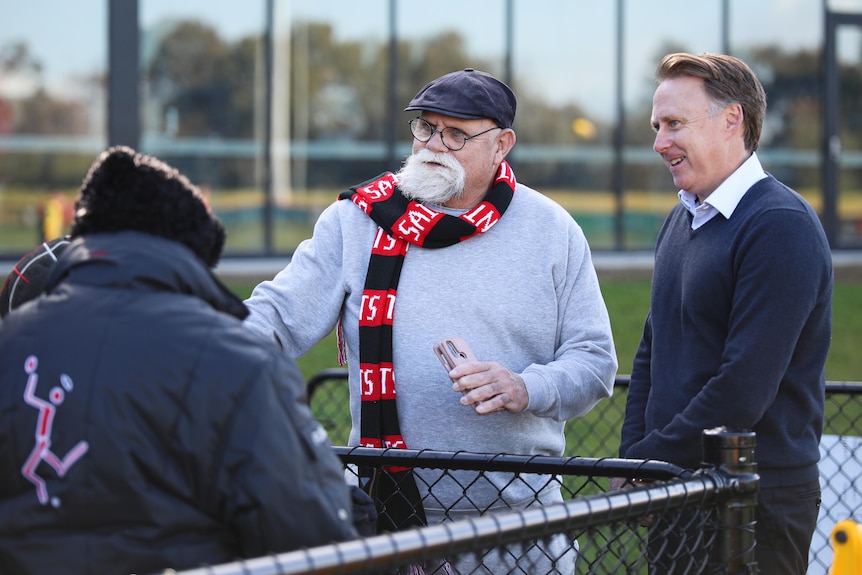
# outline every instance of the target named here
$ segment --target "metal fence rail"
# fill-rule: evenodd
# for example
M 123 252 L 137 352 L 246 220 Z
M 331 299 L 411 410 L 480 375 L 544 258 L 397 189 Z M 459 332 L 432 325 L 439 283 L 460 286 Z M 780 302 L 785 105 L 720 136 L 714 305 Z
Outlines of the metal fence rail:
M 839 520 L 850 518 L 862 522 L 862 409 L 862 382 L 833 382 L 826 385 L 826 414 L 821 451 L 820 471 L 823 500 L 816 529 L 809 553 L 810 562 L 809 575 L 826 575 L 832 562 L 832 550 L 829 538 L 832 529 Z M 593 410 L 581 418 L 569 421 L 566 428 L 567 442 L 567 455 L 599 458 L 617 455 L 629 381 L 628 376 L 617 376 L 613 397 L 600 401 Z M 321 371 L 310 378 L 307 384 L 312 410 L 327 429 L 334 444 L 345 445 L 350 431 L 348 404 L 347 369 L 334 368 Z M 606 488 L 605 484 L 594 481 L 581 485 L 578 495 L 602 493 Z
M 256 575 L 388 573 L 585 573 L 647 573 L 648 562 L 663 564 L 665 573 L 751 573 L 754 566 L 752 517 L 759 480 L 752 470 L 753 435 L 714 430 L 704 433 L 705 459 L 709 464 L 694 474 L 663 462 L 582 458 L 559 458 L 340 447 L 335 448 L 346 466 L 402 467 L 476 471 L 478 475 L 508 470 L 516 475 L 535 474 L 566 475 L 580 485 L 594 484 L 597 477 L 636 477 L 655 480 L 645 486 L 585 496 L 565 490 L 570 499 L 562 503 L 494 513 L 342 543 L 183 572 L 187 575 Z M 553 540 L 563 538 L 572 544 L 554 556 Z

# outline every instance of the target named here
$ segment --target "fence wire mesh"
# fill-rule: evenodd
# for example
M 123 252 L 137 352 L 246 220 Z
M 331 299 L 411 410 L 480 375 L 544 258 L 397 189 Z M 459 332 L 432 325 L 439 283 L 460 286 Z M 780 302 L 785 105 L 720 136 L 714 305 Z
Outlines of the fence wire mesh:
M 559 488 L 564 500 L 591 502 L 584 526 L 576 526 L 573 521 L 561 531 L 543 515 L 539 516 L 543 538 L 525 538 L 525 532 L 515 542 L 484 549 L 476 549 L 432 563 L 430 567 L 444 573 L 646 573 L 647 565 L 661 573 L 691 573 L 724 572 L 709 561 L 716 539 L 714 493 L 684 485 L 681 490 L 669 480 L 692 477 L 691 472 L 663 462 L 637 462 L 614 459 L 497 455 L 336 447 L 336 451 L 351 470 L 374 465 L 377 472 L 385 473 L 388 466 L 409 467 L 416 472 L 421 492 L 426 493 L 424 504 L 437 505 L 433 490 L 447 477 L 458 484 L 464 496 L 458 503 L 458 514 L 453 514 L 449 508 L 435 521 L 454 521 L 460 518 L 487 514 L 489 508 L 515 509 L 516 513 L 542 509 L 538 499 L 548 486 Z M 635 503 L 641 492 L 628 492 L 622 502 L 610 500 L 604 492 L 609 476 L 639 477 L 639 485 L 662 485 L 659 493 L 649 493 L 640 503 L 647 506 L 639 512 Z M 494 477 L 498 491 L 498 500 L 476 504 L 470 499 L 471 490 Z M 540 486 L 531 499 L 516 506 L 505 499 L 505 491 L 516 485 Z M 430 482 L 425 481 L 432 467 L 438 471 Z M 502 484 L 498 482 L 500 473 L 508 474 L 508 480 Z M 596 519 L 607 520 L 613 517 L 621 520 L 596 524 Z M 384 498 L 380 506 L 384 515 L 388 507 Z M 530 478 L 537 476 L 544 478 L 538 484 Z M 605 515 L 597 513 L 600 509 L 608 511 Z
M 832 529 L 838 521 L 849 518 L 862 521 L 862 421 L 862 382 L 827 382 L 826 395 L 826 412 L 820 464 L 822 503 L 817 526 L 809 552 L 809 575 L 828 575 L 833 556 L 829 537 Z M 569 421 L 566 428 L 567 445 L 566 456 L 601 457 L 616 457 L 624 414 L 628 385 L 628 376 L 618 376 L 613 396 L 600 402 L 592 411 L 580 418 Z M 308 382 L 312 410 L 327 430 L 334 445 L 346 445 L 351 425 L 348 409 L 347 369 L 335 368 L 316 373 Z M 607 489 L 607 482 L 599 478 L 575 484 L 571 476 L 564 475 L 562 481 L 571 496 L 583 496 L 602 493 Z M 611 573 L 622 573 L 627 571 L 607 571 Z
M 581 456 L 553 457 L 334 446 L 345 466 L 346 479 L 371 490 L 387 532 L 358 540 L 188 571 L 186 575 L 383 573 L 387 575 L 464 574 L 644 574 L 755 573 L 753 523 L 758 480 L 752 470 L 753 447 L 746 453 L 742 444 L 721 445 L 710 460 L 704 432 L 705 460 L 713 462 L 694 472 L 664 462 Z M 313 411 L 327 427 L 334 443 L 346 443 L 350 425 L 347 409 L 346 373 L 337 369 L 320 375 L 308 383 Z M 593 429 L 578 444 L 581 449 L 604 450 L 617 439 L 611 426 L 602 434 Z M 607 492 L 612 477 L 631 478 L 626 488 Z M 411 518 L 419 515 L 428 526 L 417 527 Z M 736 462 L 724 460 L 732 452 Z
M 479 481 L 488 474 L 510 473 L 514 482 L 531 475 L 550 475 L 557 482 L 564 475 L 571 481 L 558 483 L 566 501 L 550 505 L 524 504 L 521 508 L 477 514 L 464 518 L 348 542 L 184 572 L 185 575 L 265 575 L 358 573 L 403 574 L 565 574 L 730 573 L 743 572 L 732 567 L 739 554 L 722 553 L 722 541 L 728 541 L 733 530 L 751 531 L 750 523 L 735 523 L 720 512 L 740 493 L 739 482 L 713 468 L 692 473 L 663 462 L 638 462 L 615 459 L 528 457 L 462 453 L 335 447 L 348 471 L 370 466 L 382 471 L 390 467 L 468 475 Z M 648 480 L 626 489 L 584 496 L 579 494 L 598 488 L 611 476 L 634 476 Z M 565 487 L 565 482 L 576 486 L 574 490 Z

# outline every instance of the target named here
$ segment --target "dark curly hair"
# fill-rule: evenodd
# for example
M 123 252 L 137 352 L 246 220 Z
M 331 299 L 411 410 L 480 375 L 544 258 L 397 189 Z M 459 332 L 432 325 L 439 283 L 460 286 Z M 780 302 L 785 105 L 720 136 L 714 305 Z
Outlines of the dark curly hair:
M 84 179 L 75 206 L 75 217 L 71 232 L 72 238 L 88 234 L 133 230 L 147 233 L 177 241 L 187 246 L 210 267 L 214 267 L 220 258 L 226 235 L 223 225 L 210 211 L 198 188 L 177 170 L 154 157 L 139 153 L 129 147 L 117 146 L 105 150 L 93 164 Z

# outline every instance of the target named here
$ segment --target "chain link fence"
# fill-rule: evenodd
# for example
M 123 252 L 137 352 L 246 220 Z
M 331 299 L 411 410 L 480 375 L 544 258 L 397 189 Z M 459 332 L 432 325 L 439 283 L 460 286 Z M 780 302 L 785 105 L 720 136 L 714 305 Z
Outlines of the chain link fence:
M 534 476 L 544 477 L 562 490 L 564 501 L 548 505 L 537 505 L 539 493 L 518 508 L 484 513 L 483 505 L 477 504 L 466 519 L 447 518 L 426 527 L 410 528 L 353 541 L 188 571 L 184 575 L 270 575 L 355 573 L 410 574 L 579 574 L 664 573 L 683 574 L 754 573 L 754 509 L 759 481 L 753 471 L 754 433 L 738 434 L 719 429 L 704 432 L 704 468 L 694 472 L 663 462 L 572 457 L 565 458 L 342 447 L 335 448 L 348 470 L 373 469 L 375 473 L 402 474 L 407 468 L 423 479 L 430 470 L 461 481 L 467 504 L 472 485 L 503 473 L 509 475 L 511 483 L 524 482 L 535 486 Z M 607 493 L 584 494 L 601 488 L 610 477 L 638 477 L 636 486 Z M 426 505 L 436 484 L 422 484 Z M 384 515 L 389 512 L 390 502 L 384 497 L 378 505 Z M 403 495 L 396 484 L 393 496 Z M 504 502 L 505 485 L 498 496 Z
M 862 522 L 862 463 L 862 382 L 827 382 L 825 423 L 821 448 L 820 470 L 822 494 L 822 503 L 817 526 L 810 549 L 809 575 L 827 575 L 833 556 L 829 538 L 833 527 L 839 521 L 847 518 Z M 627 376 L 617 376 L 613 396 L 600 402 L 592 411 L 581 418 L 569 421 L 566 428 L 567 444 L 566 456 L 594 458 L 617 457 L 620 432 L 623 420 L 629 380 Z M 321 371 L 308 380 L 308 389 L 312 410 L 327 430 L 334 445 L 346 445 L 351 425 L 348 406 L 349 394 L 346 369 L 334 368 Z M 569 476 L 563 476 L 563 482 L 570 496 L 586 496 L 603 493 L 607 487 L 607 482 L 593 480 L 574 487 Z M 633 572 L 637 571 L 606 571 L 610 573 Z

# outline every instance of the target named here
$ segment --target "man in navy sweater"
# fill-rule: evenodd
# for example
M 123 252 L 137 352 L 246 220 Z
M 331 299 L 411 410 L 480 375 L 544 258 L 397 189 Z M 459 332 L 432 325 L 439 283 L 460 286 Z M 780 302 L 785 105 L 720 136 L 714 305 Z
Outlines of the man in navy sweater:
M 662 459 L 690 469 L 700 467 L 702 430 L 719 426 L 754 430 L 760 487 L 756 512 L 756 561 L 763 574 L 805 574 L 808 563 L 808 550 L 818 514 L 820 495 L 817 464 L 824 414 L 825 377 L 824 367 L 830 342 L 833 274 L 830 248 L 817 215 L 802 197 L 763 170 L 756 153 L 766 106 L 765 90 L 746 63 L 725 55 L 670 54 L 659 63 L 651 122 L 656 134 L 654 146 L 671 172 L 681 200 L 664 222 L 657 240 L 650 309 L 633 365 L 620 446 L 621 457 Z M 665 557 L 664 572 L 675 558 Z

